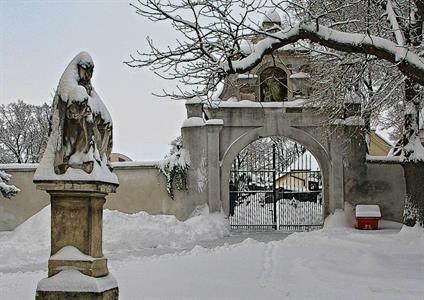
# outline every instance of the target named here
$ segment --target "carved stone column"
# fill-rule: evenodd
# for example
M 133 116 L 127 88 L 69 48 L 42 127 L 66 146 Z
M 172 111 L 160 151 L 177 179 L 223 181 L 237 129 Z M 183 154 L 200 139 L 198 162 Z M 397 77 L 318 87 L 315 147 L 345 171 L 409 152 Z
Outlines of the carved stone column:
M 87 182 L 35 182 L 38 189 L 46 190 L 50 194 L 51 200 L 51 256 L 48 263 L 48 278 L 42 279 L 37 286 L 36 299 L 118 299 L 118 291 L 117 282 L 109 272 L 107 266 L 107 259 L 103 256 L 102 245 L 102 226 L 103 206 L 106 194 L 115 192 L 117 185 L 108 183 L 96 182 L 91 183 Z

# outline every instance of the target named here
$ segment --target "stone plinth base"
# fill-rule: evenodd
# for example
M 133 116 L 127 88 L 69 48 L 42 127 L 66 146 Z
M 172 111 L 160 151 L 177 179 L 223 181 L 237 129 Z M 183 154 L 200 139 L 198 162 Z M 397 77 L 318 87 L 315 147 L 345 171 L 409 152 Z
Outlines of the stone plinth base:
M 118 299 L 118 287 L 100 293 L 86 292 L 72 292 L 50 291 L 37 291 L 36 296 L 36 300 L 63 300 L 67 299 L 78 300 L 114 300 Z
M 51 255 L 48 265 L 48 278 L 42 279 L 37 286 L 36 299 L 57 300 L 61 299 L 90 300 L 98 299 L 111 300 L 118 300 L 118 284 L 107 268 L 107 259 L 103 256 L 102 245 L 102 233 L 103 207 L 106 195 L 115 192 L 117 185 L 100 182 L 51 182 L 35 182 L 38 189 L 46 190 L 50 194 L 51 202 Z
M 48 275 L 49 277 L 59 273 L 60 270 L 66 268 L 80 270 L 84 274 L 90 276 L 97 277 L 106 276 L 108 273 L 107 263 L 107 259 L 103 257 L 104 258 L 94 258 L 90 261 L 78 260 L 54 260 L 50 258 L 48 264 Z
M 116 191 L 116 185 L 97 182 L 36 182 L 38 189 L 46 190 L 50 194 L 51 200 L 51 255 L 48 266 L 49 268 L 48 276 L 50 277 L 65 269 L 74 269 L 79 270 L 86 275 L 96 277 L 102 277 L 108 275 L 107 260 L 103 255 L 102 248 L 102 229 L 103 207 L 106 194 Z
M 81 300 L 117 300 L 119 294 L 117 282 L 111 274 L 103 277 L 94 277 L 85 275 L 77 270 L 70 269 L 61 271 L 55 275 L 41 280 L 38 284 L 36 294 L 36 300 L 62 300 L 66 299 Z

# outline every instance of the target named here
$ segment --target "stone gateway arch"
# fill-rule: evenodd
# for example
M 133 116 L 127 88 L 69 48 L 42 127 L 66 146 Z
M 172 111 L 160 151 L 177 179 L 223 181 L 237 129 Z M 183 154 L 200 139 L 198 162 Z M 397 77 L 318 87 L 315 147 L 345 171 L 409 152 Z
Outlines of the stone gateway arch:
M 361 204 L 379 204 L 385 218 L 401 222 L 406 194 L 404 171 L 400 163 L 382 158 L 374 158 L 367 155 L 366 129 L 361 114 L 361 104 L 351 99 L 345 99 L 342 108 L 337 114 L 330 117 L 313 105 L 307 54 L 299 50 L 280 49 L 272 56 L 265 56 L 260 64 L 246 74 L 234 74 L 227 77 L 219 94 L 219 100 L 211 103 L 203 103 L 197 100 L 186 101 L 187 117 L 182 126 L 183 147 L 190 153 L 190 168 L 187 175 L 188 189 L 176 198 L 175 213 L 182 219 L 188 217 L 196 206 L 208 203 L 211 212 L 223 212 L 229 216 L 230 190 L 229 184 L 232 164 L 237 155 L 248 145 L 261 138 L 275 136 L 287 138 L 304 146 L 315 158 L 322 174 L 323 216 L 344 208 L 346 202 L 352 205 Z
M 346 148 L 342 135 L 358 132 L 358 128 L 343 128 L 334 128 L 332 135 L 328 135 L 328 128 L 322 126 L 323 118 L 317 115 L 309 108 L 303 108 L 300 102 L 286 102 L 270 103 L 265 107 L 256 102 L 221 102 L 220 106 L 213 108 L 207 107 L 200 103 L 190 102 L 186 104 L 190 122 L 186 121 L 182 129 L 184 144 L 189 150 L 191 161 L 191 172 L 199 173 L 192 169 L 201 168 L 202 157 L 207 156 L 207 184 L 204 191 L 193 192 L 193 198 L 203 198 L 208 203 L 211 210 L 218 211 L 223 210 L 228 216 L 229 210 L 229 188 L 230 172 L 232 164 L 237 155 L 248 145 L 261 138 L 275 136 L 286 137 L 306 147 L 316 159 L 321 169 L 323 180 L 323 201 L 326 215 L 338 208 L 343 208 L 344 199 L 343 178 L 343 158 Z M 357 147 L 366 147 L 362 143 L 357 143 Z M 358 149 L 349 148 L 354 154 Z M 194 175 L 189 182 L 196 180 L 196 175 Z M 208 120 L 202 122 L 205 116 Z M 198 122 L 193 122 L 196 118 Z

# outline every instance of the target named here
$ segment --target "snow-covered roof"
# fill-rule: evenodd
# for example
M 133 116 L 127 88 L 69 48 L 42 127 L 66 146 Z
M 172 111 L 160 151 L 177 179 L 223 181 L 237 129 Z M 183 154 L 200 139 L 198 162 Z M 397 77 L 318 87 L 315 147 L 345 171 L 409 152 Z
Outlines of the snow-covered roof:
M 393 146 L 393 143 L 390 141 L 389 136 L 389 132 L 387 130 L 377 129 L 374 131 L 377 137 L 378 136 L 380 138 L 390 146 Z
M 320 171 L 320 169 L 319 165 L 317 161 L 310 151 L 306 151 L 300 156 L 287 168 L 283 171 L 286 173 L 298 170 L 305 170 L 307 167 L 307 170 L 314 171 Z M 306 162 L 307 162 L 311 164 L 304 163 Z

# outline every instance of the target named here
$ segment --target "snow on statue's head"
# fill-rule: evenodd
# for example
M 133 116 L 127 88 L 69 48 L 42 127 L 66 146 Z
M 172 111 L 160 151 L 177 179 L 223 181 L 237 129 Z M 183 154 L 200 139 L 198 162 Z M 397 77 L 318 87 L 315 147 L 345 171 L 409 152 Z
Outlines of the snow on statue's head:
M 112 173 L 108 159 L 112 149 L 112 121 L 109 113 L 102 101 L 95 91 L 91 83 L 94 68 L 94 64 L 89 54 L 85 52 L 81 52 L 70 62 L 60 79 L 53 101 L 52 114 L 52 128 L 47 147 L 40 165 L 33 179 L 40 181 L 50 180 L 99 181 L 117 183 L 116 175 Z

